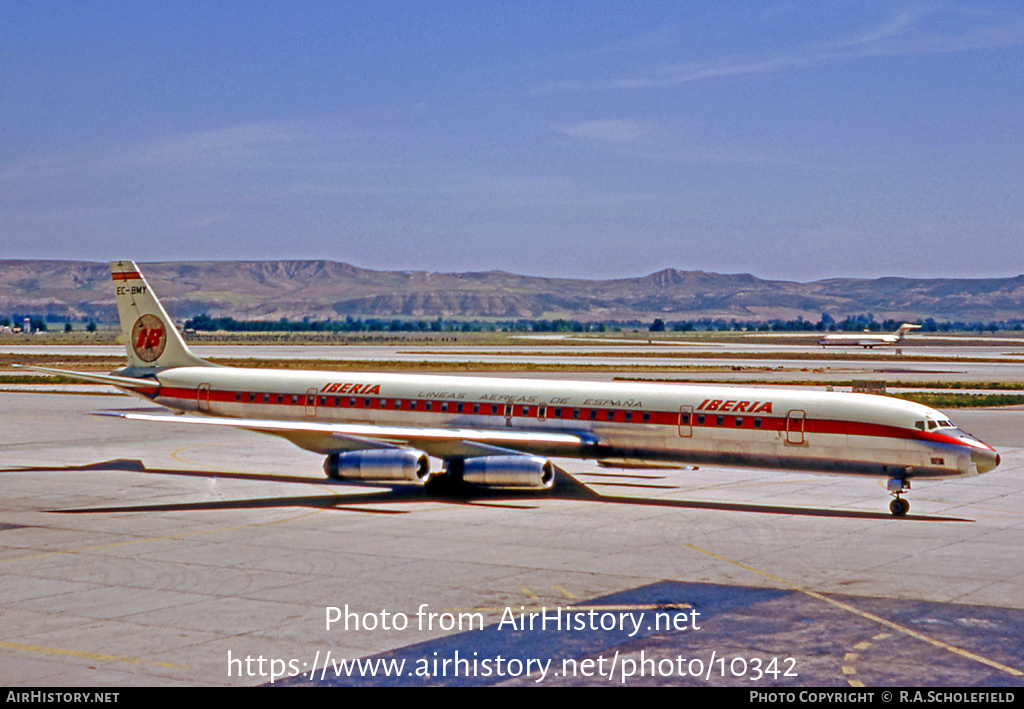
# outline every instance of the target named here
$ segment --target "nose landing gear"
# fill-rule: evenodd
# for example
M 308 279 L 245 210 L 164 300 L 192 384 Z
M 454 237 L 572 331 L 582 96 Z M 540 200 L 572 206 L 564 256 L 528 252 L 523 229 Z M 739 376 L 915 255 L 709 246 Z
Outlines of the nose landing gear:
M 910 491 L 910 481 L 903 478 L 893 478 L 888 480 L 887 484 L 887 488 L 894 498 L 890 504 L 890 511 L 894 517 L 901 517 L 906 515 L 910 507 L 909 501 L 901 497 L 902 493 Z

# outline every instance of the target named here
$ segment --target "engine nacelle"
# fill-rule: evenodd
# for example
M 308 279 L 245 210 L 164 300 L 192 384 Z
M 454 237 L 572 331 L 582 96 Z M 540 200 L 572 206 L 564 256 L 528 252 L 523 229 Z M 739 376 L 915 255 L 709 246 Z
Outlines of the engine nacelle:
M 524 455 L 510 455 L 506 456 L 491 456 L 468 458 L 463 461 L 462 480 L 467 483 L 487 486 L 544 489 L 552 487 L 555 477 L 554 465 L 548 460 L 539 457 Z
M 424 483 L 430 474 L 430 466 L 427 454 L 416 449 L 394 449 L 378 450 L 374 449 L 327 455 L 324 465 L 325 474 L 332 479 L 351 479 L 382 482 L 403 482 Z

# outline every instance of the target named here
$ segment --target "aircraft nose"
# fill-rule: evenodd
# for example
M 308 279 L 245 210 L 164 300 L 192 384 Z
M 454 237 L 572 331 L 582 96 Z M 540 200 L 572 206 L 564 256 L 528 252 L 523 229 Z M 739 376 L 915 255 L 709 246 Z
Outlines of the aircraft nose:
M 995 450 L 974 448 L 971 452 L 971 460 L 976 466 L 979 474 L 988 472 L 996 468 L 1001 463 L 1000 455 Z

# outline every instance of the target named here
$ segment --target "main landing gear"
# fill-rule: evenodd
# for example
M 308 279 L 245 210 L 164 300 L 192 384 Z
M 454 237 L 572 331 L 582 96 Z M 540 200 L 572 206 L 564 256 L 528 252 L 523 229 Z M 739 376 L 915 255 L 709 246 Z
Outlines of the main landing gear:
M 888 480 L 887 484 L 887 488 L 894 498 L 890 504 L 890 511 L 894 517 L 901 517 L 906 515 L 910 507 L 909 501 L 901 497 L 901 494 L 910 490 L 910 481 L 903 478 L 893 478 Z

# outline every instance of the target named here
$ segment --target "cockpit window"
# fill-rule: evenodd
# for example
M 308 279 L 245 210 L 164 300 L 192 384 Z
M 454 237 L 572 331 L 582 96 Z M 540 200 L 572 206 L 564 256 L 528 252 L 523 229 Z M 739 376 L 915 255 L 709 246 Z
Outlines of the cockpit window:
M 932 420 L 931 419 L 924 421 L 916 421 L 914 425 L 918 430 L 926 431 L 933 431 L 938 429 L 951 428 L 956 428 L 955 424 L 948 420 Z

